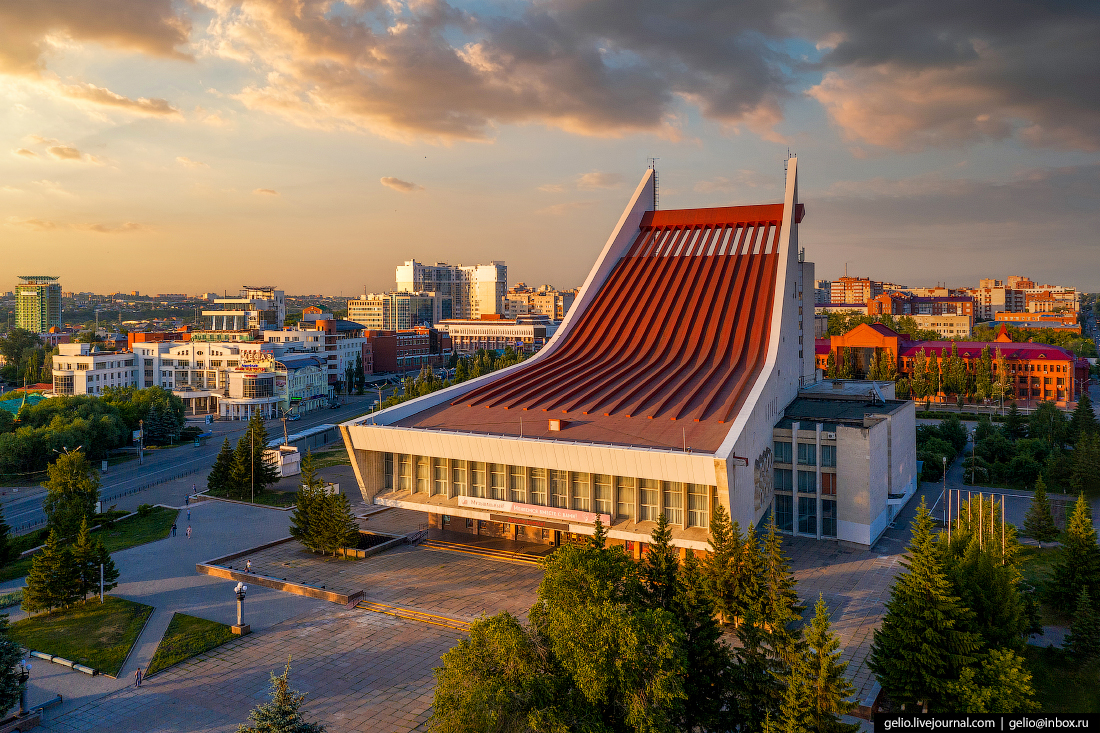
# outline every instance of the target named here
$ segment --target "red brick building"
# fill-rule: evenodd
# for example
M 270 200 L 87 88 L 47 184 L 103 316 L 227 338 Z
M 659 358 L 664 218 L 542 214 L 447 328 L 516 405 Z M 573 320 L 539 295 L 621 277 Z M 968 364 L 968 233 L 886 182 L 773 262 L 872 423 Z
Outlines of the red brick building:
M 403 373 L 419 371 L 425 364 L 434 367 L 442 366 L 451 355 L 451 341 L 448 335 L 431 328 L 420 326 L 408 331 L 393 331 L 369 330 L 365 332 L 366 342 L 363 355 L 364 369 L 367 374 L 380 373 Z
M 975 371 L 983 350 L 988 347 L 993 361 L 993 381 L 998 377 L 997 358 L 1001 356 L 1011 384 L 1010 392 L 1006 399 L 1043 401 L 1049 400 L 1067 408 L 1083 391 L 1088 378 L 1088 362 L 1059 347 L 1045 344 L 1012 342 L 1003 328 L 994 342 L 916 341 L 881 324 L 862 324 L 845 334 L 816 340 L 816 359 L 818 368 L 825 370 L 830 352 L 837 361 L 841 358 L 840 349 L 853 349 L 857 379 L 864 373 L 873 356 L 893 355 L 899 377 L 911 378 L 915 362 L 922 350 L 931 362 L 942 362 L 950 357 L 953 345 L 971 373 Z
M 969 296 L 940 296 L 926 297 L 914 296 L 904 292 L 891 292 L 882 294 L 869 300 L 867 304 L 868 315 L 890 314 L 899 316 L 904 315 L 965 315 L 970 317 L 970 325 L 973 326 L 974 308 L 974 299 Z

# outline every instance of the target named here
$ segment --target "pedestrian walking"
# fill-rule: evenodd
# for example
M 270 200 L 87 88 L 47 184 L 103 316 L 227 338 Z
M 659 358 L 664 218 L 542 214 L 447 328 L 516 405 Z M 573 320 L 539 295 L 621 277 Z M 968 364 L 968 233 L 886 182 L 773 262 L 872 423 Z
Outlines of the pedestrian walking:
M 177 531 L 177 526 L 174 522 L 171 528 L 171 536 L 175 538 Z
M 187 519 L 189 523 L 191 516 L 191 511 L 188 507 L 187 512 Z
M 189 524 L 186 530 L 186 535 L 187 539 L 191 539 L 192 529 L 190 525 Z
M 189 507 L 189 501 L 190 497 L 189 495 L 185 497 L 185 505 L 188 505 Z
M 140 688 L 142 681 L 143 677 L 142 670 L 139 666 L 135 672 L 135 687 Z
M 246 573 L 251 573 L 251 561 L 247 559 L 246 564 Z

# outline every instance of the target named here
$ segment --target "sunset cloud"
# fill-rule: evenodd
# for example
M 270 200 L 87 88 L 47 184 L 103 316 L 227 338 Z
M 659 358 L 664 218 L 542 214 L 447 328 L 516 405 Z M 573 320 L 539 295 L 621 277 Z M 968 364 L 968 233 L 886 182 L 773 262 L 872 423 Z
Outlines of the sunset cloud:
M 380 181 L 382 185 L 403 193 L 410 193 L 424 190 L 423 186 L 392 177 L 382 177 Z
M 78 223 L 72 224 L 62 223 L 36 218 L 28 218 L 8 217 L 6 223 L 11 226 L 39 232 L 49 232 L 59 230 L 70 230 L 83 231 L 101 234 L 121 234 L 152 231 L 151 227 L 138 223 L 129 221 L 118 223 Z
M 176 159 L 177 163 L 189 168 L 208 168 L 209 165 L 200 161 L 196 161 L 184 156 L 178 156 Z
M 132 99 L 116 93 L 108 89 L 85 83 L 74 85 L 59 85 L 58 89 L 62 96 L 72 99 L 87 101 L 99 105 L 152 116 L 164 116 L 179 115 L 180 111 L 169 104 L 166 100 L 157 98 L 152 99 L 144 98 Z
M 29 158 L 36 158 L 39 156 L 34 152 L 25 148 L 20 148 L 12 152 L 16 155 Z
M 620 187 L 624 180 L 622 175 L 614 173 L 594 171 L 582 175 L 578 179 L 576 184 L 578 189 L 586 190 L 597 189 L 611 189 Z
M 278 191 L 268 188 L 258 188 L 253 191 L 253 194 L 260 195 L 275 196 L 279 196 Z
M 28 229 L 34 231 L 51 231 L 57 229 L 58 225 L 54 222 L 37 218 L 28 218 L 8 217 L 5 222 L 10 226 Z

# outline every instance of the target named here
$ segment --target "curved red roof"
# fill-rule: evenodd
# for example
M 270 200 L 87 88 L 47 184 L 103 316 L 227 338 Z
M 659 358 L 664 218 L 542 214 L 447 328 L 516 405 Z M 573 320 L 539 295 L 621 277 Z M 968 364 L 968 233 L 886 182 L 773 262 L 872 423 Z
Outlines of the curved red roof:
M 586 309 L 579 314 L 550 354 L 468 393 L 452 402 L 400 420 L 398 425 L 477 430 L 480 424 L 494 432 L 515 433 L 521 418 L 512 410 L 548 412 L 570 420 L 565 439 L 679 447 L 683 441 L 707 450 L 717 449 L 766 360 L 776 286 L 783 204 L 646 212 L 636 237 Z M 541 429 L 529 419 L 524 434 L 534 437 Z

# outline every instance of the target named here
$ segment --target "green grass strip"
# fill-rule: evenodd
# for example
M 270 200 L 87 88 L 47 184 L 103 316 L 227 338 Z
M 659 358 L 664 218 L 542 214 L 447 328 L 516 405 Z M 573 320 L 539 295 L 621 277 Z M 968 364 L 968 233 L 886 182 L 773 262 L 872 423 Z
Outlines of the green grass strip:
M 173 616 L 165 633 L 157 648 L 146 672 L 147 677 L 190 658 L 210 650 L 234 638 L 231 628 L 228 625 L 176 612 Z
M 112 676 L 117 676 L 130 650 L 154 607 L 108 595 L 102 604 L 96 599 L 48 614 L 41 614 L 13 623 L 8 636 L 28 649 L 40 651 L 80 663 Z

